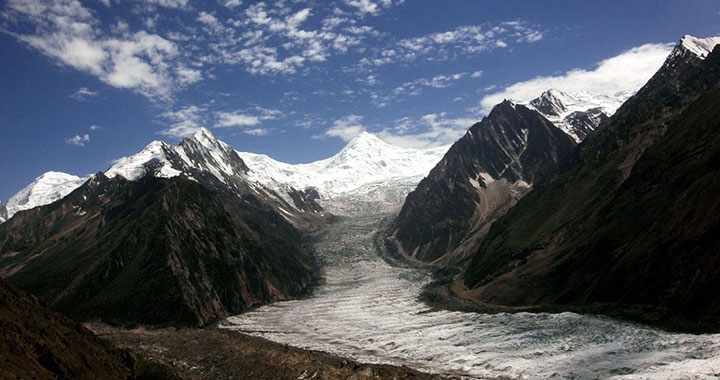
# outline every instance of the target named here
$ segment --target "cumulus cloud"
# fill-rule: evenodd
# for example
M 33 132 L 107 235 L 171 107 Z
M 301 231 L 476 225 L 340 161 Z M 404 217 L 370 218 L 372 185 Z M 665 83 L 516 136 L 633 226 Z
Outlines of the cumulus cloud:
M 185 72 L 177 70 L 181 58 L 178 47 L 175 43 L 160 36 L 143 31 L 131 32 L 127 23 L 119 22 L 110 26 L 101 24 L 91 11 L 76 0 L 56 0 L 52 1 L 32 0 L 9 0 L 3 15 L 14 27 L 8 32 L 19 40 L 62 64 L 95 76 L 110 86 L 132 90 L 154 99 L 168 100 L 176 87 L 190 83 Z M 185 7 L 188 1 L 173 0 L 154 0 L 151 4 L 173 7 Z
M 362 124 L 363 117 L 358 115 L 353 114 L 334 121 L 332 126 L 325 131 L 323 135 L 315 136 L 313 138 L 332 137 L 338 137 L 345 141 L 349 141 L 354 137 L 367 130 Z
M 570 93 L 582 91 L 611 96 L 625 95 L 635 92 L 646 83 L 649 79 L 660 67 L 671 50 L 673 45 L 663 44 L 646 44 L 623 52 L 618 55 L 599 62 L 591 69 L 573 69 L 561 75 L 553 76 L 541 76 L 513 84 L 501 90 L 488 94 L 481 99 L 479 109 L 480 113 L 488 113 L 492 107 L 506 99 L 510 99 L 520 102 L 527 102 L 540 95 L 543 91 L 553 88 Z
M 65 139 L 65 143 L 69 145 L 74 145 L 82 147 L 89 143 L 90 139 L 90 135 L 89 134 L 86 134 L 82 135 L 76 135 L 72 137 Z

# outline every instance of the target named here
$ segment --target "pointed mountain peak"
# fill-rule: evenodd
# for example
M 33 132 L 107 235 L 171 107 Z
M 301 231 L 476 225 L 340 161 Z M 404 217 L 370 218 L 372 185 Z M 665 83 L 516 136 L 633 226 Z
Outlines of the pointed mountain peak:
M 351 139 L 343 150 L 356 149 L 361 149 L 365 147 L 383 147 L 391 145 L 381 139 L 376 135 L 366 131 L 365 130 Z
M 213 141 L 218 141 L 216 137 L 206 128 L 202 127 L 191 137 L 195 140 L 200 141 L 206 140 Z
M 702 59 L 704 59 L 713 49 L 717 44 L 720 44 L 720 36 L 711 37 L 707 38 L 699 38 L 689 35 L 684 35 L 680 40 L 676 46 L 675 50 L 683 49 L 692 53 Z

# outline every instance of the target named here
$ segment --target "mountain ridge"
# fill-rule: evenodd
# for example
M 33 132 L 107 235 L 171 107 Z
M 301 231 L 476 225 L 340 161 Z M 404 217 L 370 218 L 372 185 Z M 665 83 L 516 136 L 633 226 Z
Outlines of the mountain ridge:
M 534 305 L 578 306 L 599 303 L 622 305 L 629 310 L 635 307 L 657 308 L 673 315 L 684 315 L 694 320 L 713 320 L 720 310 L 717 297 L 706 290 L 717 288 L 717 232 L 717 214 L 706 214 L 719 206 L 706 193 L 715 187 L 713 180 L 718 174 L 713 160 L 719 150 L 716 124 L 720 121 L 717 102 L 720 79 L 720 47 L 705 57 L 686 50 L 684 37 L 651 80 L 580 145 L 578 161 L 547 186 L 532 192 L 495 223 L 456 284 L 468 286 L 457 294 L 479 303 L 509 306 Z

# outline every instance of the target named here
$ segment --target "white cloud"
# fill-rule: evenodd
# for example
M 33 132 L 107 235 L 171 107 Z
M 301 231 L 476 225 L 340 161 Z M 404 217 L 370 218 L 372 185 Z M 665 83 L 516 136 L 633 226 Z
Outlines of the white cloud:
M 97 91 L 93 91 L 85 87 L 81 87 L 75 92 L 71 95 L 70 96 L 74 99 L 79 101 L 83 101 L 88 99 L 89 98 L 97 96 L 100 93 Z
M 176 111 L 168 111 L 163 113 L 161 117 L 171 122 L 169 127 L 160 131 L 159 134 L 175 138 L 190 137 L 201 128 L 204 120 L 202 116 L 206 109 L 195 105 L 191 105 L 182 108 Z
M 406 147 L 417 148 L 421 148 L 445 146 L 452 144 L 465 134 L 470 127 L 479 120 L 468 117 L 449 117 L 446 112 L 435 113 L 427 114 L 415 119 L 407 117 L 397 120 L 394 127 L 384 129 L 377 134 L 382 138 L 390 143 Z
M 345 4 L 350 7 L 354 8 L 360 15 L 376 15 L 380 13 L 383 9 L 387 9 L 394 5 L 398 5 L 404 3 L 404 0 L 344 0 Z
M 119 88 L 130 89 L 153 99 L 168 100 L 176 88 L 187 83 L 187 78 L 175 72 L 181 58 L 178 47 L 175 43 L 160 36 L 143 31 L 131 32 L 127 23 L 120 21 L 105 28 L 95 16 L 77 0 L 56 0 L 52 1 L 32 0 L 9 0 L 3 16 L 15 26 L 9 33 L 25 43 L 62 64 L 95 76 L 108 85 Z M 187 1 L 156 0 L 151 3 L 157 5 L 178 7 L 187 5 Z
M 164 7 L 171 8 L 183 9 L 188 8 L 188 4 L 189 0 L 142 0 L 146 3 L 150 4 Z
M 265 121 L 274 120 L 285 116 L 278 110 L 256 106 L 246 110 L 238 110 L 230 112 L 219 112 L 215 113 L 216 121 L 213 127 L 217 128 L 246 127 L 253 127 L 261 125 Z M 244 129 L 243 133 L 259 136 L 265 135 L 270 131 L 266 128 L 258 128 Z
M 85 134 L 83 135 L 76 135 L 65 140 L 65 143 L 69 145 L 74 145 L 82 147 L 89 143 L 90 139 L 90 135 L 89 134 Z
M 419 78 L 406 82 L 395 88 L 387 95 L 382 95 L 373 92 L 370 96 L 372 103 L 379 107 L 385 107 L 390 101 L 401 101 L 410 96 L 417 96 L 422 94 L 424 88 L 430 88 L 439 89 L 449 87 L 456 81 L 465 77 L 468 73 L 461 72 L 450 74 L 440 74 L 430 78 Z
M 243 133 L 254 136 L 264 136 L 268 134 L 269 132 L 269 130 L 268 129 L 260 128 L 256 128 L 252 129 L 244 130 Z
M 313 136 L 314 138 L 329 137 L 338 137 L 345 141 L 349 141 L 354 137 L 367 130 L 362 124 L 363 117 L 358 115 L 350 115 L 343 118 L 335 120 L 332 126 L 325 131 L 323 135 L 319 136 Z
M 102 127 L 98 125 L 94 124 L 90 126 L 89 129 L 93 131 L 100 130 L 102 129 Z
M 256 116 L 244 114 L 236 112 L 221 112 L 217 114 L 218 120 L 215 125 L 216 128 L 236 127 L 253 126 L 260 124 L 260 119 Z
M 672 45 L 662 44 L 646 44 L 623 52 L 616 56 L 604 60 L 596 64 L 592 70 L 578 69 L 573 69 L 561 75 L 553 76 L 540 76 L 529 80 L 516 83 L 496 92 L 487 95 L 480 100 L 480 112 L 487 113 L 491 110 L 493 106 L 505 99 L 510 99 L 520 102 L 526 102 L 540 95 L 543 91 L 553 88 L 572 93 L 573 92 L 586 91 L 597 94 L 608 95 L 626 94 L 636 91 L 646 83 L 649 79 L 660 67 L 672 48 Z M 491 90 L 494 88 L 490 87 L 485 90 Z
M 434 61 L 443 61 L 460 56 L 471 56 L 494 49 L 510 47 L 508 40 L 515 44 L 536 42 L 543 38 L 543 34 L 532 25 L 522 21 L 510 21 L 500 23 L 494 26 L 488 25 L 477 25 L 461 26 L 452 30 L 428 34 L 423 36 L 403 39 L 391 46 L 383 49 L 379 49 L 374 56 L 364 58 L 360 60 L 360 66 L 376 66 L 413 61 L 422 58 Z
M 476 71 L 471 74 L 471 78 L 479 78 L 483 75 L 483 71 L 481 70 L 477 70 L 479 71 Z
M 235 8 L 243 4 L 241 0 L 227 0 L 225 1 L 224 1 L 223 5 L 228 8 Z
M 183 65 L 181 65 L 176 68 L 177 77 L 178 82 L 183 85 L 187 85 L 199 82 L 203 79 L 202 73 L 198 70 L 192 69 L 187 67 Z

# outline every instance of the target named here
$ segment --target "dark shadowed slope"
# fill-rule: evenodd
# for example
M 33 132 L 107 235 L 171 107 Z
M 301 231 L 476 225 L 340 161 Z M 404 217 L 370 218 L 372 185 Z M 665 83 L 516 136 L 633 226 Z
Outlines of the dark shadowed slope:
M 37 299 L 0 280 L 0 373 L 0 379 L 124 379 L 131 377 L 132 372 L 128 365 L 131 358 L 103 342 L 86 329 L 41 304 Z
M 682 40 L 656 75 L 608 121 L 580 146 L 575 165 L 548 185 L 529 194 L 493 226 L 465 273 L 464 283 L 471 289 L 463 294 L 477 302 L 499 305 L 586 305 L 597 303 L 653 306 L 672 313 L 717 322 L 720 312 L 720 205 L 720 166 L 720 93 L 717 86 L 720 79 L 720 52 L 718 48 L 704 60 L 686 49 Z
M 201 325 L 258 304 L 298 296 L 307 290 L 313 279 L 311 255 L 302 247 L 301 234 L 269 206 L 251 194 L 240 195 L 213 191 L 185 177 L 164 178 L 144 177 L 132 182 L 119 177 L 109 178 L 100 173 L 65 198 L 52 204 L 21 212 L 0 227 L 0 275 L 44 300 L 68 315 L 80 319 L 99 318 L 109 322 L 124 323 Z

